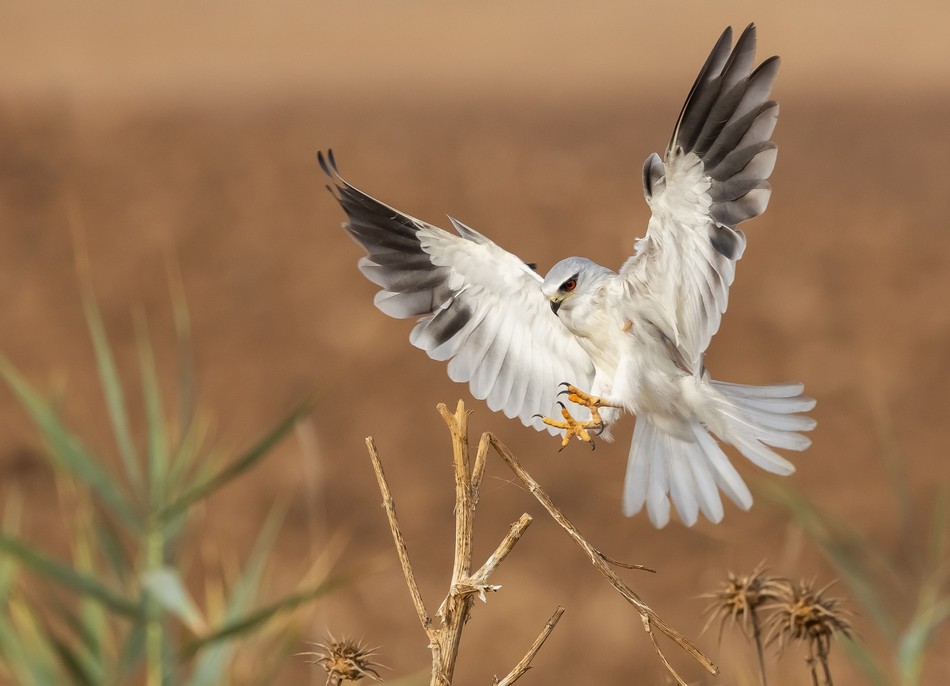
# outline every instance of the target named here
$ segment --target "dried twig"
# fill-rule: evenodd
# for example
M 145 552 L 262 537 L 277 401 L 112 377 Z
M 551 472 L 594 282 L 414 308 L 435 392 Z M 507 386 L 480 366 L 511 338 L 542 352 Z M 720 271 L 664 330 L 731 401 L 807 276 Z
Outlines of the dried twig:
M 508 555 L 533 520 L 525 513 L 512 526 L 502 541 L 479 569 L 471 574 L 472 547 L 474 516 L 490 443 L 488 435 L 482 436 L 474 462 L 470 460 L 467 429 L 467 414 L 461 400 L 454 414 L 449 413 L 444 405 L 437 406 L 452 435 L 456 498 L 455 513 L 456 526 L 453 568 L 449 591 L 437 611 L 442 626 L 433 627 L 416 583 L 404 538 L 400 529 L 393 499 L 372 437 L 366 440 L 401 565 L 419 619 L 428 637 L 432 660 L 431 686 L 448 686 L 452 683 L 462 631 L 469 617 L 473 599 L 478 596 L 484 600 L 487 592 L 499 590 L 500 586 L 488 584 L 489 577 Z M 507 686 L 526 672 L 532 659 L 558 620 L 552 618 L 529 652 L 503 682 Z
M 533 521 L 531 516 L 525 512 L 511 527 L 508 533 L 503 540 L 482 566 L 472 576 L 473 579 L 484 582 L 501 562 L 506 558 L 529 525 Z
M 383 499 L 383 503 L 393 536 L 397 552 L 416 612 L 424 630 L 431 636 L 431 619 L 427 612 L 410 563 L 406 543 L 399 526 L 394 503 L 378 454 L 373 437 L 366 437 L 366 443 L 374 469 Z
M 564 612 L 564 608 L 559 606 L 550 619 L 549 619 L 539 635 L 526 654 L 502 680 L 493 679 L 493 683 L 497 686 L 509 686 L 526 673 L 530 668 L 530 664 L 534 657 L 555 627 L 560 618 Z
M 434 641 L 430 645 L 433 651 L 433 686 L 440 683 L 451 684 L 463 629 L 469 614 L 474 592 L 484 596 L 485 590 L 495 590 L 483 586 L 479 588 L 471 580 L 469 574 L 471 563 L 474 516 L 475 511 L 467 432 L 467 414 L 460 400 L 456 413 L 451 415 L 443 404 L 438 405 L 438 409 L 449 429 L 452 437 L 456 494 L 455 517 L 456 524 L 454 561 L 450 589 L 437 613 L 443 621 L 443 626 L 433 634 Z
M 659 646 L 653 631 L 654 626 L 692 656 L 711 674 L 717 675 L 720 670 L 697 647 L 678 631 L 666 624 L 658 614 L 643 602 L 637 594 L 619 578 L 609 566 L 604 555 L 590 544 L 556 506 L 535 480 L 527 473 L 507 447 L 494 436 L 490 435 L 491 445 L 509 467 L 552 517 L 585 552 L 593 564 L 617 591 L 637 610 L 661 660 L 680 685 L 687 686 L 668 661 Z

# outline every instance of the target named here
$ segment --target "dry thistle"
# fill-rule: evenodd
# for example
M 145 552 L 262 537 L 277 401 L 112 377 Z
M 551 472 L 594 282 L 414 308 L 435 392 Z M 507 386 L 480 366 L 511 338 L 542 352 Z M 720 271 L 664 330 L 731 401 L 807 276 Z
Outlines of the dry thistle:
M 383 666 L 371 660 L 378 648 L 370 648 L 357 641 L 347 638 L 337 641 L 332 635 L 328 635 L 325 643 L 316 643 L 310 644 L 320 649 L 298 654 L 311 657 L 311 664 L 322 664 L 328 675 L 326 686 L 339 686 L 344 681 L 358 681 L 366 677 L 376 681 L 382 680 L 375 668 Z
M 777 642 L 780 650 L 784 650 L 791 641 L 805 641 L 808 648 L 807 662 L 811 671 L 813 684 L 819 684 L 817 665 L 821 663 L 825 686 L 833 685 L 828 660 L 831 636 L 838 633 L 850 638 L 852 630 L 846 611 L 840 607 L 841 599 L 824 597 L 825 592 L 836 582 L 830 583 L 815 591 L 814 581 L 808 582 L 801 580 L 797 585 L 787 584 L 777 601 L 766 608 L 773 611 L 768 620 L 768 643 Z
M 720 641 L 726 624 L 738 624 L 748 639 L 750 628 L 755 635 L 759 629 L 757 610 L 766 603 L 780 600 L 789 584 L 785 578 L 766 576 L 767 568 L 761 563 L 749 574 L 739 577 L 730 571 L 728 578 L 720 589 L 702 596 L 713 600 L 704 611 L 708 618 L 703 629 L 704 633 L 714 622 L 719 621 L 719 637 Z
M 703 628 L 703 634 L 714 622 L 719 621 L 719 632 L 718 639 L 721 644 L 723 631 L 727 623 L 740 626 L 744 635 L 753 641 L 759 664 L 760 685 L 766 686 L 767 682 L 763 647 L 761 636 L 761 626 L 758 609 L 767 603 L 777 601 L 784 596 L 789 583 L 785 578 L 768 576 L 764 563 L 759 563 L 749 575 L 738 576 L 730 572 L 723 586 L 717 591 L 702 595 L 714 601 L 703 611 L 709 616 Z

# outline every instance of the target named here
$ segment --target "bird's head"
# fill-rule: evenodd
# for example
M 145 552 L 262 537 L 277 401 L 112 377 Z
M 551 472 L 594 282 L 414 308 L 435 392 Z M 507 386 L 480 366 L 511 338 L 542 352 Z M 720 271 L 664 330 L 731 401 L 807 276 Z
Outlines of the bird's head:
M 561 307 L 570 308 L 576 298 L 592 293 L 601 276 L 610 271 L 584 258 L 576 257 L 571 257 L 561 261 L 552 267 L 546 276 L 542 285 L 542 292 L 549 301 L 552 311 L 557 314 Z

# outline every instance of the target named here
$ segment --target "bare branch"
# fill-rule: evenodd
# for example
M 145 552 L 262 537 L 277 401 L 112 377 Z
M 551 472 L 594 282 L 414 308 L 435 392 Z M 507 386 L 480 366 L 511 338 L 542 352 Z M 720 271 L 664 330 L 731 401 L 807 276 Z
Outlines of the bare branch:
M 555 612 L 547 622 L 545 626 L 526 654 L 502 680 L 493 679 L 493 683 L 497 686 L 509 686 L 516 681 L 528 671 L 531 662 L 558 622 L 564 612 L 564 608 L 559 606 Z
M 471 576 L 473 583 L 484 583 L 488 578 L 507 556 L 521 537 L 525 530 L 532 523 L 532 517 L 525 512 L 511 527 L 508 533 L 496 549 L 488 558 L 481 568 Z
M 449 414 L 445 405 L 440 403 L 437 408 L 449 428 L 452 438 L 456 493 L 455 517 L 456 525 L 455 554 L 452 579 L 452 585 L 456 585 L 468 577 L 471 564 L 474 508 L 469 470 L 469 452 L 467 428 L 468 414 L 465 410 L 464 403 L 460 400 L 455 414 Z
M 406 543 L 399 526 L 393 498 L 381 464 L 376 446 L 372 437 L 366 437 L 366 443 L 383 499 L 383 503 L 393 536 L 397 552 L 416 612 L 424 630 L 431 637 L 431 619 L 427 612 L 410 563 Z
M 682 634 L 665 623 L 660 616 L 641 600 L 639 596 L 617 576 L 605 561 L 605 557 L 587 541 L 575 526 L 566 518 L 540 486 L 524 469 L 510 451 L 492 434 L 490 440 L 493 447 L 509 467 L 554 519 L 588 556 L 593 564 L 615 589 L 640 613 L 644 628 L 650 636 L 661 659 L 681 686 L 687 686 L 670 665 L 653 636 L 654 626 L 692 656 L 711 674 L 715 675 L 719 672 L 718 668 Z
M 640 564 L 626 563 L 612 558 L 600 551 L 597 552 L 604 561 L 614 566 L 622 568 L 644 571 L 656 574 L 655 569 Z
M 431 644 L 433 651 L 433 673 L 431 686 L 451 684 L 463 629 L 468 619 L 474 593 L 483 597 L 486 590 L 497 590 L 486 586 L 472 588 L 470 577 L 475 506 L 470 468 L 467 422 L 468 416 L 463 401 L 459 400 L 455 414 L 450 414 L 444 404 L 439 404 L 437 408 L 449 429 L 452 439 L 456 498 L 455 509 L 455 547 L 453 569 L 449 590 L 438 611 L 444 626 L 434 633 Z
M 484 474 L 490 442 L 490 436 L 486 433 L 481 436 L 476 454 L 474 465 L 472 469 L 471 483 L 474 501 L 474 505 L 478 505 L 479 491 Z

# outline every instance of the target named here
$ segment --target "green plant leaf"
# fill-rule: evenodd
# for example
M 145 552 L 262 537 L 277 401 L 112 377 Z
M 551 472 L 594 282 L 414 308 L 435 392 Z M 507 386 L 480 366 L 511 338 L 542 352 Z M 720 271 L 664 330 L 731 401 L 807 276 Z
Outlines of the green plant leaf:
M 133 575 L 133 564 L 120 539 L 118 533 L 109 519 L 97 517 L 93 524 L 97 544 L 97 549 L 105 559 L 120 584 L 125 584 Z
M 923 665 L 926 649 L 936 635 L 938 629 L 950 616 L 950 598 L 945 598 L 933 604 L 927 604 L 919 609 L 899 642 L 897 654 L 898 668 L 902 684 L 909 686 L 919 683 L 923 669 Z
M 179 619 L 195 634 L 203 634 L 207 628 L 207 623 L 185 587 L 180 575 L 176 569 L 167 566 L 145 571 L 142 582 L 143 588 L 152 595 L 165 610 Z
M 130 617 L 138 617 L 140 611 L 138 606 L 115 592 L 95 579 L 78 572 L 71 567 L 44 555 L 19 540 L 4 534 L 0 534 L 0 549 L 18 559 L 23 565 L 69 589 L 85 597 L 94 599 L 100 602 L 113 612 Z
M 75 663 L 75 668 L 80 670 L 84 676 L 85 682 L 102 683 L 104 676 L 102 660 L 103 626 L 98 617 L 89 620 L 86 616 L 81 617 L 57 601 L 53 601 L 55 612 L 64 627 L 68 628 L 72 636 L 78 640 L 63 641 L 58 632 L 48 627 L 47 631 L 50 642 L 60 642 L 68 648 L 70 655 L 64 656 L 59 646 L 54 646 L 61 658 Z M 68 670 L 73 672 L 73 667 L 64 663 Z M 101 605 L 96 605 L 97 608 L 101 610 Z M 87 601 L 90 605 L 93 601 Z
M 139 313 L 136 317 L 137 342 L 146 424 L 149 490 L 149 502 L 151 511 L 158 510 L 164 503 L 167 486 L 166 477 L 168 470 L 168 443 L 163 406 L 154 357 L 148 333 L 147 324 L 143 313 Z
M 50 448 L 50 456 L 58 466 L 67 470 L 92 489 L 103 503 L 117 519 L 133 531 L 140 527 L 140 518 L 122 494 L 120 486 L 102 467 L 98 461 L 83 448 L 81 441 L 62 424 L 51 407 L 16 370 L 6 357 L 0 354 L 0 374 L 43 435 Z
M 764 490 L 772 500 L 786 508 L 795 520 L 818 545 L 840 574 L 856 599 L 862 604 L 881 632 L 892 643 L 896 642 L 898 634 L 896 621 L 881 596 L 870 570 L 872 560 L 887 570 L 889 574 L 896 574 L 893 564 L 869 543 L 842 522 L 825 513 L 801 496 L 790 487 L 772 482 Z
M 145 617 L 145 606 L 143 601 L 138 609 L 139 613 L 127 632 L 119 654 L 117 672 L 109 683 L 123 684 L 128 682 L 130 676 L 143 659 L 145 655 L 146 644 L 147 624 Z
M 84 596 L 79 600 L 79 611 L 81 618 L 77 617 L 59 602 L 55 603 L 58 614 L 81 640 L 84 650 L 75 656 L 82 661 L 83 670 L 95 681 L 101 681 L 102 676 L 100 664 L 103 645 L 107 640 L 107 611 L 103 605 L 94 599 Z M 68 524 L 72 546 L 72 567 L 78 573 L 94 578 L 100 578 L 96 548 L 97 538 L 94 523 L 99 518 L 94 515 L 90 496 L 85 492 L 75 494 L 71 520 Z
M 26 605 L 18 602 L 13 603 L 7 602 L 4 607 L 0 623 L 0 651 L 3 655 L 5 664 L 17 677 L 16 683 L 40 686 L 57 686 L 64 683 L 56 657 L 50 645 L 44 639 L 38 619 L 33 611 Z
M 876 659 L 874 654 L 865 643 L 853 635 L 851 638 L 842 638 L 838 641 L 851 660 L 869 679 L 869 684 L 876 686 L 893 686 L 890 680 Z
M 195 414 L 195 377 L 194 360 L 192 352 L 190 319 L 187 301 L 178 264 L 172 257 L 168 256 L 166 260 L 166 267 L 175 328 L 179 362 L 179 419 L 180 435 L 182 442 L 190 434 Z
M 54 634 L 49 632 L 46 639 L 55 651 L 66 672 L 72 676 L 72 682 L 78 686 L 95 686 L 101 682 L 87 672 L 82 658 L 74 648 L 67 644 Z
M 287 507 L 274 506 L 271 510 L 259 534 L 242 574 L 230 592 L 222 619 L 224 623 L 232 622 L 247 611 L 257 596 L 261 579 L 266 561 L 278 533 Z M 218 641 L 214 645 L 206 646 L 197 660 L 189 686 L 211 686 L 222 682 L 226 668 L 236 648 L 234 644 L 227 641 Z
M 96 359 L 100 382 L 104 395 L 109 416 L 119 453 L 129 480 L 137 490 L 142 484 L 142 476 L 131 435 L 127 409 L 121 382 L 98 305 L 87 276 L 80 273 L 80 288 L 86 320 Z
M 246 634 L 280 613 L 292 610 L 319 597 L 344 586 L 351 582 L 350 577 L 339 576 L 330 578 L 308 589 L 290 594 L 272 604 L 253 611 L 224 624 L 210 633 L 186 645 L 185 650 L 186 654 L 192 654 L 206 645 L 223 640 Z
M 286 418 L 260 440 L 250 449 L 217 473 L 194 486 L 160 512 L 159 518 L 168 519 L 185 510 L 196 502 L 216 491 L 255 465 L 270 453 L 273 448 L 291 432 L 298 420 L 312 410 L 312 401 L 307 401 L 299 406 Z

